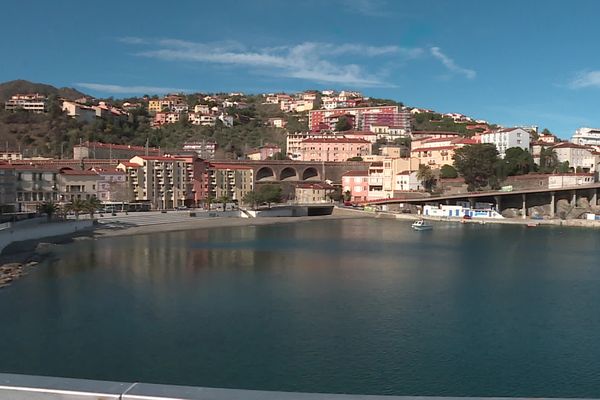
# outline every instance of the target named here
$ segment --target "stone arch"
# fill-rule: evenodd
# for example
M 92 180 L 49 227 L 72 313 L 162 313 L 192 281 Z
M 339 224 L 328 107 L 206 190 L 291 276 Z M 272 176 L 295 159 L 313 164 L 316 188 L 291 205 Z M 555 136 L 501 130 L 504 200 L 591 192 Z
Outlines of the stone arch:
M 295 168 L 290 167 L 286 167 L 281 171 L 280 176 L 280 180 L 283 181 L 295 181 L 299 180 L 298 175 L 298 173 Z
M 318 170 L 314 167 L 308 167 L 303 171 L 302 176 L 302 180 L 307 181 L 321 181 Z
M 256 173 L 256 180 L 257 182 L 262 181 L 275 181 L 276 179 L 275 174 L 272 168 L 268 167 L 264 166 L 266 167 L 261 167 Z

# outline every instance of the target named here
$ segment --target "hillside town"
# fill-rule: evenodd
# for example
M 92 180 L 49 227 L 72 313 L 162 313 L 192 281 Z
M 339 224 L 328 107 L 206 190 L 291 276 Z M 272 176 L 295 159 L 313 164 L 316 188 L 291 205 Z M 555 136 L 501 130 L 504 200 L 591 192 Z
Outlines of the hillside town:
M 8 147 L 0 152 L 0 202 L 4 212 L 34 212 L 47 202 L 65 205 L 78 200 L 99 199 L 101 210 L 117 205 L 132 210 L 168 210 L 180 208 L 209 208 L 217 202 L 248 206 L 249 194 L 266 185 L 277 185 L 281 190 L 280 201 L 286 203 L 337 203 L 362 207 L 387 199 L 422 198 L 480 191 L 502 191 L 575 187 L 597 183 L 600 160 L 600 129 L 583 127 L 574 132 L 570 141 L 562 140 L 547 130 L 539 131 L 537 126 L 502 127 L 458 113 L 438 113 L 427 109 L 406 107 L 400 103 L 375 101 L 356 91 L 323 90 L 294 93 L 271 93 L 258 95 L 261 105 L 276 111 L 264 121 L 265 127 L 282 133 L 285 141 L 246 148 L 241 155 L 222 152 L 217 139 L 200 137 L 184 141 L 176 148 L 104 142 L 100 133 L 94 141 L 81 139 L 72 149 L 62 149 L 62 157 L 26 156 L 18 149 Z M 58 99 L 61 114 L 82 123 L 105 121 L 127 121 L 137 109 L 150 116 L 152 130 L 174 124 L 231 128 L 244 118 L 243 112 L 251 107 L 249 97 L 241 93 L 197 95 L 172 94 L 113 103 L 84 96 L 78 99 Z M 48 97 L 38 93 L 13 94 L 3 105 L 6 112 L 43 114 L 49 111 Z M 470 178 L 467 169 L 458 165 L 457 158 L 481 162 L 478 148 L 493 148 L 494 171 L 476 181 Z M 419 129 L 417 122 L 427 114 L 429 123 L 449 120 L 455 130 Z M 289 130 L 289 114 L 305 126 L 304 130 Z

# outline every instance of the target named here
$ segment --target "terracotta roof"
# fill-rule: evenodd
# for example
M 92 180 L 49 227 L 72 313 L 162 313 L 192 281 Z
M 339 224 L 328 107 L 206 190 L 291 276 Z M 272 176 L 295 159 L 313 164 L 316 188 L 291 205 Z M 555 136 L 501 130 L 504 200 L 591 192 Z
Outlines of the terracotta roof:
M 457 149 L 456 148 L 456 146 L 441 146 L 437 147 L 422 147 L 410 150 L 412 151 L 410 152 L 432 151 L 451 150 Z
M 302 140 L 302 143 L 348 143 L 365 144 L 369 144 L 370 142 L 364 139 L 356 138 L 310 138 Z
M 142 166 L 136 163 L 128 162 L 121 162 L 120 164 L 124 166 L 130 168 L 128 167 L 135 168 L 139 168 Z
M 136 156 L 145 160 L 152 161 L 183 161 L 182 159 L 174 158 L 175 157 L 159 156 L 151 156 L 139 155 L 141 156 Z
M 220 163 L 214 163 L 210 162 L 209 166 L 216 169 L 222 169 L 243 170 L 251 170 L 252 168 L 253 167 L 238 164 Z
M 94 171 L 84 170 L 73 170 L 68 169 L 60 171 L 60 174 L 64 175 L 79 176 L 98 176 L 98 173 Z
M 349 171 L 344 173 L 342 176 L 368 176 L 368 172 L 367 170 L 361 171 L 356 170 L 352 171 Z

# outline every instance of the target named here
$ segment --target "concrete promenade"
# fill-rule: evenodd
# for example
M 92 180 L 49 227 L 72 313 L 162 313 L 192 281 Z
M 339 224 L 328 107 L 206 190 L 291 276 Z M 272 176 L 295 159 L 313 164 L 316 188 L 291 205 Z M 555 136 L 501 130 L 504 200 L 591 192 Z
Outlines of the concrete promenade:
M 434 397 L 367 395 L 312 393 L 284 392 L 230 389 L 166 385 L 160 384 L 135 383 L 100 381 L 78 379 L 9 374 L 0 374 L 0 400 L 8 399 L 15 400 L 84 400 L 98 399 L 107 400 L 420 400 L 449 400 L 468 399 L 457 397 Z M 500 400 L 509 398 L 468 397 L 469 400 L 488 399 Z M 524 400 L 525 398 L 514 397 L 509 400 Z M 552 400 L 562 400 L 557 397 Z

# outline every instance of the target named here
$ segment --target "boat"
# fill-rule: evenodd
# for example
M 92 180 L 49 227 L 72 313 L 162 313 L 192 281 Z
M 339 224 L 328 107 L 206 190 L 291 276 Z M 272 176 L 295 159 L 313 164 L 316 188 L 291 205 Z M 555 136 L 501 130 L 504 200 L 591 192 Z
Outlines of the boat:
M 418 231 L 429 230 L 433 229 L 433 225 L 422 219 L 415 221 L 411 226 L 413 229 Z

